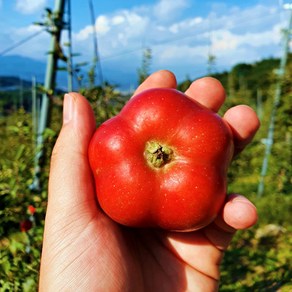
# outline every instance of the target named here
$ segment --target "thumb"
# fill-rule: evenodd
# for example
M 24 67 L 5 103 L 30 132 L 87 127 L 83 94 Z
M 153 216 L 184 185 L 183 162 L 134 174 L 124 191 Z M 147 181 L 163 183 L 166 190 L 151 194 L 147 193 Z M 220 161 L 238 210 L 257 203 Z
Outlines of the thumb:
M 95 201 L 94 189 L 91 172 L 88 161 L 87 154 L 88 145 L 95 129 L 95 121 L 93 112 L 87 100 L 81 95 L 77 93 L 70 93 L 65 95 L 64 99 L 63 114 L 63 125 L 59 136 L 57 140 L 52 153 L 49 183 L 49 192 L 47 216 L 59 214 L 75 213 L 77 207 L 79 212 L 84 210 L 89 201 Z M 89 204 L 93 206 L 96 204 Z
M 90 168 L 87 157 L 87 151 L 89 143 L 95 129 L 94 114 L 89 104 L 85 98 L 77 93 L 70 93 L 65 95 L 64 99 L 63 114 L 63 125 L 60 133 L 53 150 L 50 170 L 48 203 L 45 222 L 40 278 L 40 291 L 47 291 L 50 286 L 50 280 L 56 279 L 58 269 L 62 268 L 63 262 L 67 266 L 65 259 L 70 261 L 70 257 L 75 255 L 66 252 L 67 246 L 72 244 L 85 229 L 89 222 L 98 212 L 96 207 L 94 187 Z

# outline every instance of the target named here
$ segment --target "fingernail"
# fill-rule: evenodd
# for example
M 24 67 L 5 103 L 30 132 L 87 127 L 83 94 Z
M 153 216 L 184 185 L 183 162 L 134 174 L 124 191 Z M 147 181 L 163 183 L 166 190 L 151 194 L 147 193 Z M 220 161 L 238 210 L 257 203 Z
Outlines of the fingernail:
M 232 194 L 231 196 L 230 194 L 231 202 L 234 203 L 238 203 L 236 202 L 247 204 L 251 206 L 255 207 L 253 203 L 243 196 L 238 194 Z
M 74 102 L 72 96 L 69 94 L 65 94 L 64 98 L 63 109 L 63 124 L 67 124 L 68 123 L 72 120 L 73 116 L 74 108 Z

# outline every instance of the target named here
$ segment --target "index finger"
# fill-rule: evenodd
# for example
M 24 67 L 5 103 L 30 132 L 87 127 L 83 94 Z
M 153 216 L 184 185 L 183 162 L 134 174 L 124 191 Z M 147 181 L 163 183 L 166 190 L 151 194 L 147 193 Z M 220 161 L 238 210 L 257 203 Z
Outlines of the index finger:
M 229 109 L 224 115 L 224 120 L 226 120 L 232 130 L 234 138 L 235 151 L 235 155 L 242 151 L 251 141 L 256 133 L 260 126 L 260 122 L 254 110 L 250 107 L 246 105 L 239 105 Z
M 133 96 L 134 96 L 140 93 L 145 90 L 152 88 L 176 88 L 177 84 L 175 75 L 171 72 L 167 70 L 160 70 L 150 75 L 135 91 Z

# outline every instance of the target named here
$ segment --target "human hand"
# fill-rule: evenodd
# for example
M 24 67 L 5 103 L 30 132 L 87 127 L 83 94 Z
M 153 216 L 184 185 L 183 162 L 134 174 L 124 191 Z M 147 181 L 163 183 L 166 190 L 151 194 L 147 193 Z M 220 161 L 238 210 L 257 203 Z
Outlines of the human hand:
M 107 217 L 97 205 L 93 179 L 87 157 L 88 144 L 95 130 L 95 122 L 93 112 L 85 98 L 75 92 L 65 96 L 63 126 L 61 132 L 54 148 L 51 160 L 51 169 L 49 183 L 49 196 L 45 227 L 40 276 L 40 291 L 183 291 L 215 291 L 218 287 L 219 275 L 219 267 L 223 254 L 236 230 L 248 228 L 256 223 L 257 215 L 255 207 L 245 197 L 234 194 L 230 195 L 218 218 L 210 225 L 198 231 L 183 233 L 145 229 L 132 229 L 117 224 Z M 240 152 L 249 143 L 259 127 L 259 122 L 253 110 L 246 106 L 236 106 L 225 113 L 224 118 L 229 124 L 233 132 L 236 153 Z M 214 111 L 218 111 L 225 98 L 224 89 L 218 81 L 212 78 L 204 78 L 193 82 L 186 92 L 186 94 Z M 136 90 L 135 94 L 149 88 L 160 87 L 177 87 L 174 75 L 167 71 L 160 71 L 153 74 Z

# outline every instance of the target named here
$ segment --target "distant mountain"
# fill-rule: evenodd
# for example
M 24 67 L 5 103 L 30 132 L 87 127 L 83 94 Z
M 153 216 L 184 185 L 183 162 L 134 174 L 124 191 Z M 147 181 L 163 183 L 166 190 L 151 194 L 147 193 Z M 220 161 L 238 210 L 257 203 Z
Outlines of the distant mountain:
M 46 62 L 39 61 L 34 59 L 15 55 L 10 56 L 0 56 L 0 77 L 8 77 L 4 83 L 8 82 L 8 78 L 11 82 L 15 82 L 15 84 L 10 84 L 10 86 L 14 86 L 18 87 L 20 86 L 24 86 L 25 81 L 31 82 L 32 78 L 35 76 L 37 83 L 44 83 L 45 79 L 46 66 Z M 137 84 L 137 75 L 136 71 L 132 72 L 125 69 L 117 64 L 108 64 L 102 67 L 104 80 L 116 86 L 121 90 L 129 90 L 130 88 L 134 88 Z M 57 71 L 57 87 L 66 90 L 67 86 L 67 73 L 63 71 Z M 0 90 L 9 90 L 4 88 L 2 83 L 0 83 Z M 84 68 L 84 72 L 83 74 L 86 78 L 87 74 L 85 71 L 89 69 Z M 20 85 L 20 80 L 23 80 L 23 84 Z M 14 80 L 10 79 L 14 77 Z
M 33 77 L 37 78 L 36 79 L 37 83 L 44 83 L 45 79 L 46 69 L 46 63 L 41 61 L 35 60 L 31 58 L 24 57 L 16 55 L 9 56 L 4 56 L 0 57 L 0 78 L 2 79 L 2 83 L 0 83 L 0 90 L 7 89 L 2 86 L 10 82 L 15 82 L 16 83 L 9 86 L 14 86 L 18 87 L 27 85 L 30 86 Z M 58 78 L 57 83 L 57 87 L 62 87 L 67 85 L 67 77 L 65 72 L 58 72 L 57 77 Z M 3 79 L 4 75 L 6 77 Z
M 34 75 L 39 81 L 39 82 L 43 82 L 45 74 L 46 65 L 45 62 L 43 62 L 28 58 L 15 55 L 11 56 L 4 56 L 0 57 L 0 76 L 14 76 L 20 78 L 24 80 L 31 80 Z
M 32 82 L 30 81 L 24 80 L 18 77 L 12 76 L 0 76 L 0 89 L 1 91 L 5 91 L 14 90 L 20 87 L 25 88 L 30 88 L 32 84 Z

